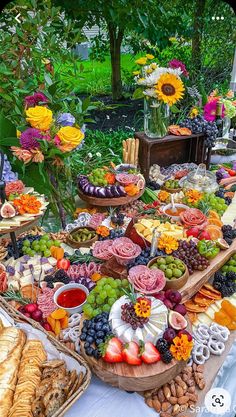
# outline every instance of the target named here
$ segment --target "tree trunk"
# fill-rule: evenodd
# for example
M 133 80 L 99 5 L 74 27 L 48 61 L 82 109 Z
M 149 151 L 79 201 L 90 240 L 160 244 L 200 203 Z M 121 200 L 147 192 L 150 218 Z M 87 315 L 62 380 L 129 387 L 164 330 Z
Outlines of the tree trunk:
M 202 38 L 204 26 L 204 11 L 206 3 L 206 0 L 195 0 L 194 8 L 193 25 L 192 49 L 192 54 L 193 72 L 195 75 L 201 71 L 202 61 Z
M 121 68 L 121 45 L 124 33 L 124 31 L 108 23 L 108 28 L 110 44 L 111 67 L 112 71 L 111 75 L 112 97 L 114 100 L 118 100 L 122 98 L 122 91 Z

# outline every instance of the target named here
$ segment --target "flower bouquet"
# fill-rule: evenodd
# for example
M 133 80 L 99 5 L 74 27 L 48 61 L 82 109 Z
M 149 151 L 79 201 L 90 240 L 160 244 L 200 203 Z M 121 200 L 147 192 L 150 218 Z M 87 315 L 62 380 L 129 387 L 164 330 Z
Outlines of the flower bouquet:
M 42 192 L 47 195 L 50 202 L 50 207 L 54 214 L 59 215 L 63 228 L 65 225 L 65 217 L 66 213 L 73 215 L 75 207 L 72 189 L 72 183 L 70 169 L 70 157 L 71 153 L 80 147 L 84 137 L 84 132 L 76 123 L 75 117 L 69 113 L 63 113 L 54 115 L 48 104 L 48 98 L 42 93 L 38 92 L 25 98 L 25 113 L 26 125 L 20 128 L 22 130 L 17 132 L 18 139 L 14 141 L 14 147 L 9 140 L 10 148 L 19 169 L 19 161 L 22 172 L 22 176 L 27 185 L 33 185 L 37 191 Z
M 222 103 L 222 110 L 223 126 L 223 137 L 228 137 L 228 134 L 230 127 L 232 117 L 233 119 L 236 115 L 236 101 L 234 98 L 234 92 L 230 90 L 224 95 L 220 95 L 218 89 L 212 91 L 208 97 L 207 102 L 204 107 L 204 116 L 207 121 L 214 122 L 216 118 L 216 113 L 217 103 L 220 102 Z
M 154 59 L 154 55 L 147 54 L 146 56 L 136 60 L 136 64 L 140 66 L 140 70 L 134 71 L 135 81 L 139 88 L 139 92 L 141 91 L 144 96 L 144 130 L 147 136 L 156 138 L 165 136 L 167 132 L 169 112 L 169 107 L 173 106 L 177 101 L 182 100 L 185 88 L 180 76 L 188 76 L 187 70 L 182 62 L 175 59 L 168 63 L 168 67 L 161 67 L 155 62 L 150 62 Z M 137 89 L 135 93 L 136 96 Z

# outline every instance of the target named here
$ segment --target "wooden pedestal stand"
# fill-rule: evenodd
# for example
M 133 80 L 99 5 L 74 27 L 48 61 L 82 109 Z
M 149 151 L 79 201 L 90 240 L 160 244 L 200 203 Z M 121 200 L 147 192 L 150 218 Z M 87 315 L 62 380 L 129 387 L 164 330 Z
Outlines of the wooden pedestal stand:
M 136 132 L 134 136 L 139 139 L 139 163 L 141 171 L 147 181 L 149 174 L 150 165 L 157 164 L 163 167 L 175 163 L 179 163 L 193 162 L 197 164 L 204 163 L 209 167 L 210 157 L 210 151 L 205 145 L 205 136 L 202 134 L 195 134 L 188 136 L 179 136 L 169 135 L 162 138 L 157 138 L 157 139 L 148 137 L 144 132 Z

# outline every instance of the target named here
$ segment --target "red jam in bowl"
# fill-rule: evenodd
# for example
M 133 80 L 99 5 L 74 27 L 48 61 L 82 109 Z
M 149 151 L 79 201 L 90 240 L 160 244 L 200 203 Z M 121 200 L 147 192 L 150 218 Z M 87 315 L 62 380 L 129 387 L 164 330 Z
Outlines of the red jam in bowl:
M 57 298 L 57 303 L 62 307 L 66 308 L 70 308 L 77 307 L 84 303 L 86 299 L 87 295 L 86 294 L 82 289 L 78 288 L 74 288 L 63 291 L 59 294 Z

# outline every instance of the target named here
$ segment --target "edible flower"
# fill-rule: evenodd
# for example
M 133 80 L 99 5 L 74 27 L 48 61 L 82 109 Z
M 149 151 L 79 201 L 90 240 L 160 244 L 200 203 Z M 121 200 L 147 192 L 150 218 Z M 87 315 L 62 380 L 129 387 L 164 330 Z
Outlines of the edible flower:
M 164 233 L 164 234 L 161 235 L 158 241 L 158 249 L 163 250 L 165 250 L 166 254 L 170 254 L 175 250 L 177 250 L 179 245 L 177 240 L 175 238 Z
M 143 318 L 150 317 L 151 311 L 151 304 L 149 299 L 145 298 L 138 298 L 136 303 L 134 305 L 135 314 L 139 317 L 145 317 Z
M 110 229 L 108 227 L 101 225 L 102 226 L 98 226 L 96 230 L 96 233 L 102 237 L 108 237 L 110 233 Z
M 110 172 L 107 172 L 105 175 L 105 179 L 107 180 L 108 184 L 112 185 L 113 184 L 116 182 L 115 176 L 116 175 Z
M 138 194 L 140 190 L 138 186 L 134 184 L 129 184 L 124 187 L 124 188 L 126 192 L 129 196 L 134 196 Z
M 94 214 L 98 211 L 97 210 L 96 208 L 77 208 L 74 214 L 75 219 L 76 218 L 80 215 L 78 214 L 85 213 Z
M 150 54 L 146 54 L 146 58 L 149 60 L 154 59 L 154 55 Z
M 193 341 L 189 341 L 188 338 L 189 337 L 185 334 L 182 334 L 180 337 L 178 336 L 173 339 L 173 344 L 171 344 L 170 349 L 170 351 L 175 359 L 180 361 L 181 360 L 188 360 L 191 354 L 191 353 L 193 346 Z
M 166 200 L 168 199 L 170 195 L 167 191 L 163 190 L 161 190 L 158 195 L 158 199 L 162 202 L 168 201 Z
M 188 203 L 190 203 L 194 204 L 198 202 L 199 200 L 203 198 L 203 193 L 202 193 L 197 190 L 193 189 L 190 189 L 185 192 L 185 193 L 187 200 Z
M 33 214 L 38 214 L 40 209 L 42 205 L 40 201 L 34 196 L 29 194 L 22 194 L 24 195 L 20 195 L 19 198 L 14 199 L 13 202 L 14 206 L 15 206 L 21 215 L 26 213 Z
M 147 62 L 147 57 L 142 57 L 138 59 L 135 61 L 136 64 L 141 65 L 145 65 Z
M 189 115 L 191 119 L 195 118 L 199 114 L 199 110 L 195 107 L 192 107 L 191 111 L 190 109 L 190 114 Z

